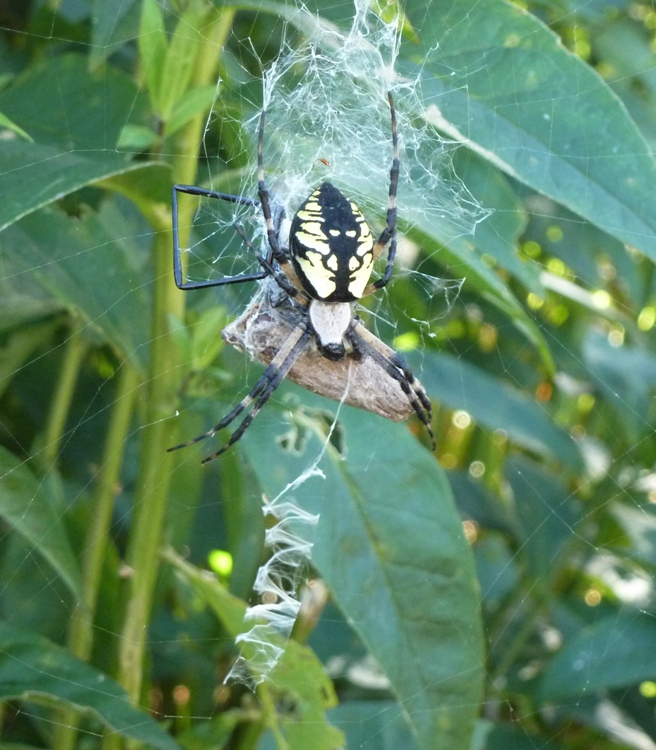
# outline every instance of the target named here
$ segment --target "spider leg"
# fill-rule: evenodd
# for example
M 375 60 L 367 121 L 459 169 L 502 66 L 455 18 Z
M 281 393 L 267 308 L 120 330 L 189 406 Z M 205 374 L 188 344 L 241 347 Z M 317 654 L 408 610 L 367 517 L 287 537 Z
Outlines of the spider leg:
M 373 249 L 374 261 L 380 256 L 385 246 L 389 243 L 388 260 L 384 276 L 366 287 L 362 296 L 366 296 L 386 286 L 392 276 L 393 264 L 397 247 L 397 207 L 396 200 L 398 187 L 400 163 L 399 154 L 396 115 L 392 94 L 388 90 L 388 96 L 391 118 L 393 153 L 393 158 L 390 173 L 390 182 L 386 224 Z
M 254 406 L 231 436 L 227 443 L 218 451 L 204 459 L 200 463 L 207 463 L 223 453 L 241 438 L 248 427 L 275 390 L 281 383 L 307 344 L 312 334 L 301 323 L 290 335 L 248 395 L 228 414 L 219 421 L 213 428 L 193 439 L 167 449 L 169 452 L 189 446 L 212 436 L 229 425 L 247 408 L 254 402 Z
M 266 187 L 264 177 L 263 152 L 265 116 L 266 112 L 263 108 L 260 117 L 258 144 L 258 192 L 260 204 L 265 221 L 268 241 L 273 257 L 292 284 L 295 289 L 295 295 L 303 291 L 303 287 L 285 253 L 279 243 L 271 212 L 269 192 Z
M 266 275 L 270 275 L 283 290 L 292 298 L 296 297 L 299 293 L 299 291 L 285 274 L 273 265 L 271 261 L 260 254 L 248 237 L 240 225 L 234 224 L 233 226 L 244 242 L 266 272 Z M 305 303 L 305 294 L 301 298 Z
M 407 397 L 415 413 L 426 429 L 431 439 L 434 451 L 436 447 L 435 436 L 431 427 L 432 405 L 428 396 L 422 386 L 399 355 L 373 334 L 361 322 L 355 321 L 347 334 L 356 350 L 363 351 L 373 358 L 399 385 Z
M 177 192 L 223 200 L 234 203 L 256 207 L 260 205 L 259 201 L 245 196 L 232 195 L 194 186 L 176 184 L 172 188 L 172 220 L 174 255 L 174 278 L 176 286 L 182 290 L 190 290 L 260 280 L 267 276 L 266 271 L 250 274 L 243 274 L 236 276 L 200 282 L 185 282 L 184 278 L 179 237 L 178 206 Z

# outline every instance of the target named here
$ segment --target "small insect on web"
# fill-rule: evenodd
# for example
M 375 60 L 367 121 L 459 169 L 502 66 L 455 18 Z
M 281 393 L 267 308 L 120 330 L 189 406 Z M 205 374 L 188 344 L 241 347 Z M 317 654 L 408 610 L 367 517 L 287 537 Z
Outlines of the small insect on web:
M 411 408 L 426 428 L 435 448 L 435 441 L 431 426 L 431 402 L 424 389 L 400 357 L 366 328 L 354 313 L 354 305 L 358 300 L 383 288 L 391 278 L 397 243 L 397 211 L 396 200 L 400 163 L 393 94 L 388 93 L 391 122 L 393 152 L 385 227 L 375 242 L 368 224 L 358 207 L 329 182 L 324 182 L 310 194 L 297 211 L 290 225 L 282 209 L 273 218 L 270 197 L 265 181 L 263 156 L 265 109 L 261 111 L 258 140 L 258 200 L 239 195 L 231 195 L 193 186 L 175 185 L 172 194 L 173 211 L 174 277 L 178 289 L 187 290 L 267 279 L 275 282 L 295 316 L 296 324 L 249 394 L 213 428 L 193 439 L 168 449 L 174 451 L 210 437 L 228 426 L 250 407 L 249 411 L 223 447 L 204 459 L 203 464 L 219 456 L 239 440 L 275 390 L 287 376 L 298 359 L 314 345 L 325 362 L 340 363 L 348 357 L 357 363 L 368 357 L 376 364 L 383 376 L 396 382 L 403 392 Z M 177 201 L 177 192 L 201 196 L 260 208 L 265 221 L 268 247 L 265 254 L 259 252 L 239 224 L 233 225 L 261 267 L 261 271 L 207 281 L 184 282 L 179 239 Z M 387 247 L 387 262 L 384 275 L 375 282 L 370 282 L 373 265 Z

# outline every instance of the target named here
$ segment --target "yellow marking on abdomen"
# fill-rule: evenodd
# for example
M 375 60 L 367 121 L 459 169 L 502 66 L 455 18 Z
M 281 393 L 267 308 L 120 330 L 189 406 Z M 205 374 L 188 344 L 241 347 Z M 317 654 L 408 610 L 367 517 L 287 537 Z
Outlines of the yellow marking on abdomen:
M 355 297 L 358 298 L 362 297 L 370 277 L 373 265 L 373 255 L 371 253 L 363 259 L 362 267 L 353 273 L 348 287 L 349 292 Z
M 360 256 L 364 256 L 366 253 L 371 251 L 373 247 L 373 239 L 370 234 L 367 238 L 360 239 L 356 252 Z
M 325 238 L 325 235 L 323 231 L 319 222 L 311 221 L 303 221 L 301 224 L 301 231 L 310 233 L 310 234 Z
M 303 232 L 297 232 L 295 236 L 304 247 L 314 250 L 324 255 L 330 254 L 330 247 L 326 239 L 321 239 L 313 235 Z
M 303 221 L 324 222 L 325 218 L 318 212 L 311 212 L 302 210 L 297 212 L 297 216 Z
M 328 270 L 323 265 L 321 256 L 314 252 L 308 252 L 306 258 L 298 257 L 295 259 L 320 298 L 324 299 L 331 295 L 336 289 L 336 283 Z

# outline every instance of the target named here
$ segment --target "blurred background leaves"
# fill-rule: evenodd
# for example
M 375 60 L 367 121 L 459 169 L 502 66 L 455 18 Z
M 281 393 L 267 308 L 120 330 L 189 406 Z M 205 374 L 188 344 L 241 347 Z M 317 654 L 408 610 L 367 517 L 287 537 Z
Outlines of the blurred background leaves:
M 397 425 L 342 407 L 318 475 L 294 489 L 296 502 L 320 517 L 299 621 L 278 673 L 254 695 L 239 685 L 224 685 L 258 566 L 266 556 L 262 504 L 306 471 L 324 446 L 336 406 L 286 383 L 233 451 L 201 470 L 199 450 L 167 455 L 166 448 L 213 425 L 250 388 L 261 368 L 222 344 L 218 332 L 246 299 L 225 290 L 182 294 L 172 284 L 169 192 L 173 183 L 206 184 L 209 159 L 222 166 L 214 176 L 222 185 L 238 185 L 246 154 L 240 146 L 239 124 L 257 115 L 259 104 L 244 79 L 278 54 L 285 23 L 304 27 L 293 5 L 261 1 L 219 6 L 206 0 L 123 2 L 8 0 L 0 5 L 0 239 L 0 691 L 3 746 L 74 748 L 144 744 L 160 748 L 367 748 L 478 750 L 656 748 L 653 579 L 656 562 L 655 243 L 656 10 L 648 0 L 409 1 L 397 72 L 418 79 L 426 118 L 453 146 L 456 172 L 489 216 L 468 236 L 449 237 L 429 221 L 402 228 L 419 249 L 422 271 L 446 280 L 439 292 L 412 273 L 391 284 L 386 301 L 395 318 L 388 340 L 405 354 L 435 402 L 436 455 L 418 424 Z M 320 0 L 310 10 L 347 30 L 353 8 Z

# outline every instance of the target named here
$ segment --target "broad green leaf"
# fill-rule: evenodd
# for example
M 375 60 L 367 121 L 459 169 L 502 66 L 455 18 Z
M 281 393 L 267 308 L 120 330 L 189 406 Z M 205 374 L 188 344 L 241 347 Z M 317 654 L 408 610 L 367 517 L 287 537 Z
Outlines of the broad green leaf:
M 162 111 L 161 101 L 162 97 L 163 71 L 168 47 L 163 15 L 160 5 L 156 0 L 142 0 L 141 9 L 141 16 L 138 41 L 141 63 L 144 69 L 147 86 L 153 108 L 161 115 Z
M 406 43 L 397 66 L 401 74 L 419 80 L 420 93 L 427 118 L 448 135 L 470 147 L 515 178 L 548 196 L 615 236 L 656 258 L 656 215 L 653 210 L 653 185 L 656 180 L 656 165 L 648 146 L 617 97 L 591 67 L 561 46 L 557 36 L 519 6 L 503 0 L 456 0 L 446 5 L 409 0 L 404 9 L 422 41 L 420 45 Z
M 89 53 L 89 63 L 92 70 L 106 61 L 109 56 L 116 53 L 122 46 L 134 40 L 134 31 L 139 19 L 139 5 L 138 0 L 124 0 L 119 3 L 113 3 L 102 0 L 92 0 L 92 28 L 91 47 Z
M 518 241 L 526 227 L 527 219 L 525 210 L 517 194 L 510 186 L 506 178 L 501 172 L 469 150 L 461 149 L 455 153 L 454 167 L 458 175 L 481 206 L 491 211 L 490 215 L 476 225 L 473 236 L 475 249 L 484 256 L 483 261 L 492 257 L 497 264 L 511 273 L 531 291 L 543 295 L 543 290 L 539 282 L 539 267 L 534 263 L 521 260 L 517 254 Z
M 144 163 L 126 161 L 126 155 L 113 151 L 60 151 L 54 147 L 20 142 L 0 141 L 0 161 L 2 168 L 0 175 L 0 194 L 4 197 L 0 204 L 0 231 L 28 214 L 61 198 L 91 183 L 113 176 L 144 169 Z
M 540 682 L 539 699 L 543 702 L 560 702 L 569 698 L 576 700 L 581 694 L 636 684 L 644 680 L 652 680 L 656 672 L 656 651 L 653 647 L 656 637 L 656 621 L 648 614 L 627 611 L 607 616 L 595 623 L 582 629 L 573 639 L 569 640 L 550 663 Z
M 49 58 L 31 68 L 11 86 L 0 93 L 0 110 L 29 133 L 38 144 L 56 146 L 62 151 L 79 150 L 90 152 L 115 151 L 122 128 L 129 122 L 139 122 L 143 114 L 145 98 L 130 77 L 115 67 L 107 66 L 92 73 L 88 70 L 86 57 L 78 54 L 67 54 L 59 57 Z M 91 157 L 89 152 L 80 155 Z M 3 172 L 7 169 L 3 162 Z
M 343 730 L 346 736 L 348 748 L 361 748 L 365 750 L 397 750 L 416 750 L 417 744 L 408 727 L 399 704 L 390 700 L 349 700 L 330 710 L 328 715 L 331 721 Z
M 139 237 L 144 235 L 145 223 L 130 222 L 125 213 L 113 201 L 106 201 L 99 213 L 89 212 L 80 219 L 72 219 L 59 209 L 47 208 L 34 213 L 6 230 L 3 239 L 6 268 L 15 280 L 26 274 L 59 301 L 76 307 L 81 311 L 92 328 L 99 330 L 124 356 L 132 358 L 137 364 L 143 366 L 150 334 L 148 327 L 150 312 L 149 298 L 138 266 L 146 249 L 139 245 Z
M 313 421 L 297 414 L 305 438 L 298 439 L 299 452 L 285 451 L 270 417 L 256 420 L 244 437 L 245 450 L 268 498 L 275 498 L 293 482 L 286 499 L 295 501 L 303 510 L 320 516 L 312 550 L 312 562 L 327 583 L 344 614 L 385 673 L 421 748 L 467 748 L 479 706 L 483 662 L 478 595 L 472 559 L 445 476 L 433 456 L 417 443 L 405 426 L 385 422 L 379 417 L 343 407 L 340 414 L 346 460 L 334 454 L 332 447 L 321 459 L 320 443 L 311 436 Z
M 654 389 L 656 389 L 656 356 L 647 349 L 624 345 L 616 347 L 609 344 L 608 337 L 597 331 L 591 329 L 587 334 L 582 346 L 582 353 L 593 383 L 613 406 L 620 420 L 624 423 L 630 443 L 634 443 L 647 435 L 652 435 L 654 429 L 646 418 Z
M 9 141 L 0 141 L 0 194 L 4 195 L 0 208 L 0 230 L 31 212 L 91 183 L 107 177 L 144 168 L 143 164 L 129 162 L 127 155 L 115 151 L 120 133 L 132 117 L 138 120 L 142 107 L 142 98 L 133 80 L 114 68 L 89 74 L 84 56 L 68 54 L 34 66 L 29 72 L 0 94 L 0 109 L 32 134 L 37 143 L 31 144 Z
M 74 657 L 70 652 L 42 637 L 13 627 L 0 621 L 0 696 L 1 700 L 52 700 L 69 705 L 98 719 L 107 729 L 160 750 L 177 750 L 179 746 L 152 717 L 131 705 L 125 691 L 107 675 Z
M 281 729 L 289 742 L 290 750 L 335 750 L 343 746 L 343 738 L 340 732 L 326 723 L 324 711 L 337 703 L 333 687 L 320 662 L 310 648 L 294 641 L 285 642 L 280 636 L 273 636 L 272 639 L 283 654 L 269 676 L 270 680 L 263 685 L 264 689 L 291 695 L 297 704 L 300 716 L 288 717 L 282 712 L 278 718 Z M 169 551 L 164 556 L 194 588 L 213 610 L 227 631 L 233 638 L 251 628 L 253 622 L 245 621 L 246 603 L 229 593 L 213 574 L 199 569 L 185 562 L 173 552 Z M 243 644 L 244 654 L 249 656 L 249 644 Z
M 0 515 L 31 545 L 45 558 L 65 583 L 76 599 L 80 601 L 80 572 L 68 539 L 63 517 L 58 509 L 58 503 L 51 493 L 53 484 L 37 478 L 30 470 L 25 462 L 20 460 L 4 448 L 0 447 Z
M 578 525 L 582 514 L 573 500 L 571 491 L 560 483 L 537 464 L 521 457 L 516 457 L 506 462 L 505 475 L 512 491 L 514 508 L 520 531 L 520 554 L 527 561 L 531 576 L 537 582 L 547 585 L 560 571 L 567 558 L 565 554 L 569 545 L 582 533 Z
M 575 441 L 562 429 L 555 424 L 547 411 L 522 393 L 463 360 L 441 353 L 426 351 L 422 356 L 423 367 L 421 381 L 431 394 L 450 408 L 465 410 L 480 424 L 494 430 L 504 430 L 511 441 L 538 454 L 559 460 L 570 470 L 581 470 L 582 462 L 579 449 Z
M 28 141 L 33 142 L 33 139 L 21 128 L 17 125 L 5 115 L 0 111 L 0 128 L 5 128 L 10 130 L 14 132 L 23 138 Z

